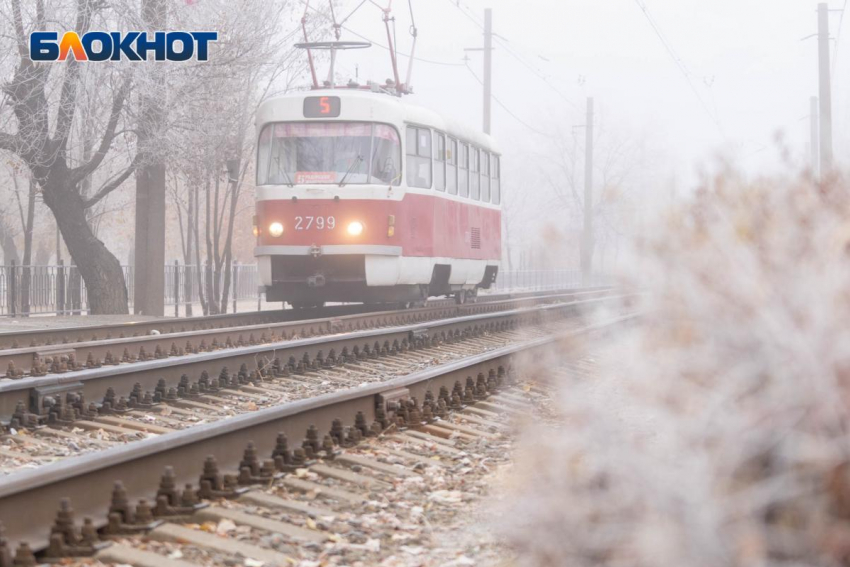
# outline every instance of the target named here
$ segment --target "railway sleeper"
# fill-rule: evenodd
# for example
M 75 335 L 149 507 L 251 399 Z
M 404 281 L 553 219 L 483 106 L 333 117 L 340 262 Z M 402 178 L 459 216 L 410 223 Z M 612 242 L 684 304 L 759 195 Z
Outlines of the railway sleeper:
M 196 382 L 191 382 L 187 374 L 182 375 L 176 387 L 168 387 L 165 379 L 160 379 L 153 392 L 143 390 L 137 382 L 127 397 L 117 395 L 113 388 L 108 388 L 101 404 L 87 403 L 82 393 L 82 384 L 78 382 L 58 387 L 59 391 L 46 393 L 37 388 L 28 408 L 19 402 L 8 426 L 14 429 L 32 429 L 48 425 L 55 427 L 68 426 L 79 420 L 90 420 L 100 415 L 121 416 L 133 410 L 152 410 L 162 404 L 172 404 L 178 407 L 185 406 L 185 401 L 196 401 L 206 395 L 216 395 L 225 390 L 236 390 L 246 385 L 258 385 L 275 379 L 302 376 L 309 372 L 419 350 L 452 344 L 480 337 L 489 333 L 515 329 L 528 321 L 521 318 L 472 325 L 431 334 L 426 331 L 417 331 L 401 341 L 364 343 L 362 347 L 354 346 L 350 353 L 345 346 L 339 355 L 332 349 L 326 357 L 321 349 L 311 358 L 309 351 L 303 354 L 300 361 L 291 355 L 285 365 L 276 356 L 270 363 L 267 359 L 250 373 L 244 363 L 236 374 L 231 374 L 224 365 L 217 379 L 212 379 L 205 369 Z M 475 397 L 474 388 L 470 395 L 461 390 L 458 394 L 462 403 L 470 403 Z M 447 398 L 446 406 L 456 409 L 459 403 Z M 431 413 L 436 415 L 437 407 L 430 407 Z M 111 362 L 108 353 L 104 363 Z M 124 359 L 130 354 L 125 350 Z
M 291 450 L 285 433 L 278 433 L 270 459 L 261 460 L 254 442 L 248 442 L 236 474 L 222 474 L 214 456 L 206 457 L 196 489 L 191 483 L 179 490 L 172 467 L 167 467 L 161 476 L 154 506 L 142 498 L 132 507 L 122 482 L 116 481 L 113 488 L 106 524 L 98 533 L 91 518 L 85 518 L 79 528 L 75 526 L 74 512 L 69 499 L 62 499 L 51 533 L 48 547 L 40 555 L 49 560 L 97 555 L 107 547 L 111 537 L 146 533 L 157 540 L 178 527 L 165 522 L 174 518 L 219 519 L 223 518 L 288 535 L 297 539 L 324 540 L 323 534 L 236 511 L 210 506 L 210 500 L 247 498 L 249 502 L 263 503 L 268 499 L 273 506 L 307 511 L 312 505 L 288 501 L 264 494 L 249 496 L 252 485 L 267 484 L 280 480 L 290 489 L 323 492 L 326 496 L 350 502 L 363 502 L 365 497 L 337 488 L 330 488 L 284 474 L 308 467 L 319 476 L 371 490 L 389 486 L 386 482 L 358 472 L 365 468 L 390 476 L 403 477 L 412 474 L 405 469 L 343 452 L 342 449 L 354 447 L 367 437 L 386 434 L 402 439 L 410 445 L 429 448 L 449 455 L 460 454 L 455 441 L 498 437 L 494 433 L 455 423 L 437 421 L 439 414 L 444 417 L 449 390 L 442 386 L 437 395 L 427 390 L 422 404 L 404 388 L 376 397 L 376 420 L 369 426 L 363 413 L 358 411 L 352 426 L 345 426 L 340 419 L 334 419 L 327 434 L 321 436 L 316 426 L 310 426 L 300 447 Z M 459 409 L 475 409 L 465 403 L 476 404 L 501 391 L 513 382 L 513 369 L 501 367 L 467 378 L 465 389 L 459 380 L 454 383 L 452 398 L 454 406 L 462 390 L 465 397 Z M 26 542 L 20 544 L 13 557 L 0 525 L 0 567 L 36 565 L 36 556 Z M 396 450 L 397 454 L 409 456 L 420 465 L 432 462 L 414 454 Z M 518 413 L 516 408 L 492 404 L 491 409 L 510 414 Z M 504 428 L 504 424 L 494 423 L 488 429 Z M 320 461 L 335 462 L 340 466 L 321 465 Z M 206 537 L 189 529 L 192 537 Z M 471 423 L 477 423 L 471 416 L 463 416 Z

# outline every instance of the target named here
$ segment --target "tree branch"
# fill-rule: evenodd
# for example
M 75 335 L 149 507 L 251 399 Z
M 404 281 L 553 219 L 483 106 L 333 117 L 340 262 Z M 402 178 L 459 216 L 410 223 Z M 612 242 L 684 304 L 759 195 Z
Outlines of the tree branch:
M 12 7 L 13 19 L 18 50 L 21 59 L 27 58 L 26 35 L 24 30 L 20 2 L 20 0 L 11 0 Z
M 134 173 L 140 159 L 139 154 L 137 154 L 133 161 L 121 174 L 106 183 L 90 198 L 84 201 L 84 207 L 89 208 L 94 205 L 110 193 L 115 190 Z
M 80 64 L 75 57 L 69 57 L 65 63 L 65 75 L 63 79 L 57 115 L 57 122 L 53 137 L 56 148 L 61 152 L 65 149 L 73 122 L 77 104 L 77 93 Z M 77 15 L 75 31 L 81 36 L 89 30 L 92 13 L 94 8 L 92 0 L 77 0 Z
M 45 11 L 44 0 L 36 0 L 36 29 L 41 30 L 45 29 Z
M 98 149 L 93 155 L 91 159 L 86 163 L 73 169 L 69 172 L 74 184 L 78 183 L 94 172 L 100 165 L 111 147 L 112 143 L 116 136 L 116 129 L 125 100 L 130 87 L 131 78 L 127 77 L 123 82 L 118 92 L 113 99 L 112 106 L 109 119 Z
M 19 146 L 19 141 L 16 135 L 0 132 L 0 150 L 4 150 L 12 153 L 17 154 Z

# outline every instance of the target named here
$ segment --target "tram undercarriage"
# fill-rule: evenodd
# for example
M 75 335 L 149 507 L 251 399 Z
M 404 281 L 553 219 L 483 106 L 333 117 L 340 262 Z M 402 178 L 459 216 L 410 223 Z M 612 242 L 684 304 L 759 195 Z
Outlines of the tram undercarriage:
M 368 285 L 366 255 L 340 255 L 336 256 L 274 256 L 270 258 L 271 270 L 271 285 L 265 286 L 266 301 L 287 302 L 296 307 L 311 307 L 330 302 L 344 302 L 378 304 L 421 304 L 430 297 L 453 296 L 459 304 L 474 300 L 479 289 L 487 289 L 494 283 L 498 270 L 498 266 L 485 266 L 483 278 L 455 283 L 450 278 L 452 266 L 448 264 L 438 264 L 433 267 L 430 282 L 398 283 L 394 285 Z

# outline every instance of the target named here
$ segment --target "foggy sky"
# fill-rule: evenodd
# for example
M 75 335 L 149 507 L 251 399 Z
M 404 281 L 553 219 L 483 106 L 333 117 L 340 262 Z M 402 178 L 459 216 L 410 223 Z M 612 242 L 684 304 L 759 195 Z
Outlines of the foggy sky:
M 454 0 L 412 0 L 419 35 L 416 57 L 448 63 L 461 63 L 465 47 L 482 46 L 482 32 L 465 13 L 482 22 L 485 6 L 494 9 L 494 31 L 507 39 L 507 45 L 565 96 L 557 94 L 498 42 L 494 56 L 494 95 L 526 124 L 549 135 L 583 123 L 585 96 L 595 96 L 600 121 L 608 128 L 645 142 L 661 157 L 657 174 L 689 184 L 697 172 L 715 165 L 718 154 L 725 156 L 749 174 L 776 170 L 780 161 L 774 138 L 780 130 L 795 159 L 807 158 L 809 97 L 817 94 L 817 39 L 800 40 L 817 31 L 816 0 L 644 0 L 648 9 L 678 56 L 707 109 L 706 111 L 634 0 L 529 0 L 460 0 L 460 9 Z M 412 81 L 416 94 L 410 99 L 481 127 L 481 86 L 464 66 L 447 66 L 415 61 Z M 850 114 L 845 109 L 850 49 L 850 21 L 844 21 L 834 78 L 835 149 L 837 162 L 841 164 Z M 494 102 L 493 130 L 504 151 L 541 151 L 550 141 L 526 128 Z M 361 82 L 391 77 L 388 52 L 376 46 L 368 50 L 340 55 L 339 70 L 352 76 L 357 65 Z M 345 25 L 382 45 L 387 43 L 379 9 L 367 2 Z M 407 2 L 394 2 L 399 51 L 409 53 L 411 43 Z M 481 76 L 482 55 L 469 52 L 471 70 Z M 832 37 L 837 36 L 840 13 L 831 15 Z M 359 2 L 347 1 L 339 13 L 346 15 Z M 409 60 L 400 58 L 402 77 Z M 841 8 L 842 0 L 833 0 L 832 8 Z M 342 39 L 360 39 L 344 31 Z

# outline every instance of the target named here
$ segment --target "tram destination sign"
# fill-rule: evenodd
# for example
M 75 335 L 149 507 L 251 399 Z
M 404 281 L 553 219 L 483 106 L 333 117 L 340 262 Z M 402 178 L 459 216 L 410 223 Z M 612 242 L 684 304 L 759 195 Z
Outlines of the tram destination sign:
M 336 96 L 310 96 L 304 98 L 303 109 L 303 114 L 305 118 L 335 118 L 340 116 L 341 112 L 341 99 Z

